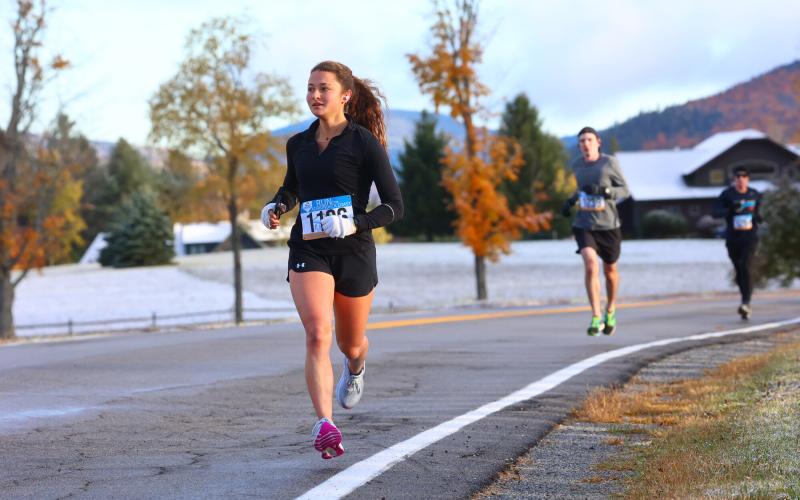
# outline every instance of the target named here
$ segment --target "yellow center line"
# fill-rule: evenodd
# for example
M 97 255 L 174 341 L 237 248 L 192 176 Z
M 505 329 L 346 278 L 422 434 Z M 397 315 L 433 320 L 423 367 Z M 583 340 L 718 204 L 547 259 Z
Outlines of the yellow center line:
M 572 313 L 590 311 L 589 306 L 573 306 L 571 307 L 530 309 L 484 313 L 446 316 L 387 321 L 368 323 L 367 329 L 372 330 L 436 324 L 495 319 Z M 643 301 L 620 304 L 616 308 L 622 309 L 675 304 L 681 299 L 666 299 L 662 300 Z

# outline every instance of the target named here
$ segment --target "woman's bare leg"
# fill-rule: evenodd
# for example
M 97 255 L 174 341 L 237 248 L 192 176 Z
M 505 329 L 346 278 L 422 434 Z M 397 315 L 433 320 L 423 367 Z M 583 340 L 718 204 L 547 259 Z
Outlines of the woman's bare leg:
M 333 371 L 330 358 L 330 349 L 332 341 L 332 305 L 334 301 L 334 281 L 331 275 L 321 272 L 309 272 L 299 273 L 289 270 L 290 290 L 306 334 L 306 346 L 305 375 L 308 391 L 318 418 L 327 418 L 333 421 L 332 395 L 333 391 Z
M 368 295 L 360 297 L 349 297 L 335 292 L 334 301 L 335 324 L 337 344 L 340 350 L 348 358 L 350 373 L 359 373 L 364 365 L 368 350 L 369 344 L 366 334 L 366 326 L 371 307 L 374 291 L 371 291 Z

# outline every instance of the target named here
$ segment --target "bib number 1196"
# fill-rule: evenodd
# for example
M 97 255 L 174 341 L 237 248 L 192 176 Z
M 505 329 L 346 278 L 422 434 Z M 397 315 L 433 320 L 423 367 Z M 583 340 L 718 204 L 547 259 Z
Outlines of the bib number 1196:
M 337 215 L 347 218 L 352 218 L 354 214 L 352 204 L 352 200 L 350 195 L 341 196 L 308 201 L 302 202 L 300 210 L 300 217 L 302 225 L 303 240 L 309 240 L 321 238 L 329 236 L 322 229 L 321 224 L 323 219 L 328 216 Z

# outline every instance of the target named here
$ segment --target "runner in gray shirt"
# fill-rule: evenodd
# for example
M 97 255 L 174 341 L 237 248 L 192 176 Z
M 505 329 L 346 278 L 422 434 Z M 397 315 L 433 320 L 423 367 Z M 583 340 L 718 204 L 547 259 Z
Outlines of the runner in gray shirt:
M 622 239 L 617 204 L 629 196 L 627 184 L 615 157 L 600 153 L 601 141 L 597 132 L 592 127 L 584 127 L 577 135 L 582 156 L 571 164 L 579 191 L 564 203 L 562 213 L 569 217 L 573 205 L 577 205 L 577 212 L 572 225 L 575 238 L 585 266 L 585 284 L 592 311 L 592 318 L 587 334 L 596 337 L 601 331 L 606 335 L 612 335 L 616 330 L 615 304 L 619 281 L 616 263 L 620 255 Z M 607 301 L 605 314 L 602 314 L 600 303 L 600 288 L 598 256 L 603 260 L 603 269 L 606 280 Z

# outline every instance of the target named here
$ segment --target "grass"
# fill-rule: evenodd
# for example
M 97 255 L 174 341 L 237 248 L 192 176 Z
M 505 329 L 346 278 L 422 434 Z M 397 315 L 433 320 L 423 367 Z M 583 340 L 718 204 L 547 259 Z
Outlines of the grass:
M 670 498 L 703 497 L 800 498 L 800 350 L 800 343 L 780 347 L 770 353 L 736 359 L 698 379 L 684 380 L 666 384 L 636 383 L 633 390 L 616 388 L 596 390 L 573 415 L 581 421 L 616 423 L 617 430 L 631 424 L 644 425 L 653 441 L 649 446 L 631 446 L 628 453 L 605 464 L 600 469 L 635 472 L 626 481 L 625 496 L 631 498 L 665 497 Z

